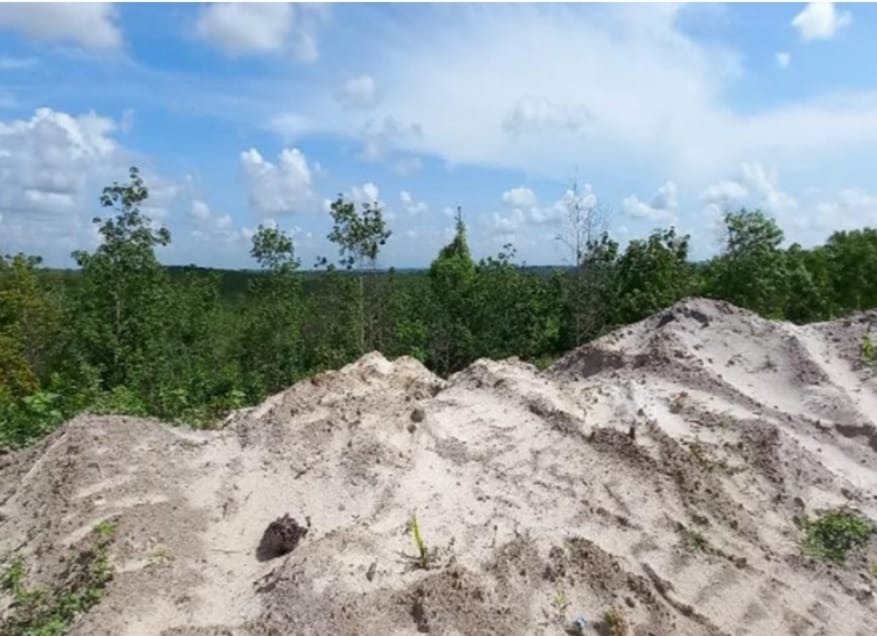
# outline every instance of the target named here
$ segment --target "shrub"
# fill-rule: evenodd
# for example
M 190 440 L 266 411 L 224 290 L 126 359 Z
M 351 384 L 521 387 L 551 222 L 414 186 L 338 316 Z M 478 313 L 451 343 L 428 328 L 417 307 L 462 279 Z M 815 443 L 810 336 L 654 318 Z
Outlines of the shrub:
M 805 552 L 815 557 L 841 564 L 845 562 L 849 552 L 862 547 L 866 544 L 871 536 L 877 534 L 877 528 L 867 519 L 856 513 L 846 509 L 838 508 L 824 513 L 814 520 L 803 518 L 798 522 L 804 532 L 803 547 Z

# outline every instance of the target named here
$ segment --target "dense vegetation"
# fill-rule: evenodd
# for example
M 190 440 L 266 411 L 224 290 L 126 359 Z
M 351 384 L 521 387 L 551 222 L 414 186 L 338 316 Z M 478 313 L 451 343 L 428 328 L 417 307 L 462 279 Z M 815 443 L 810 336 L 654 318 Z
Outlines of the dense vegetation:
M 0 258 L 0 449 L 25 446 L 80 411 L 139 414 L 207 426 L 228 410 L 255 402 L 305 376 L 352 361 L 374 348 L 391 357 L 407 353 L 441 374 L 449 374 L 482 356 L 501 358 L 513 355 L 540 364 L 619 325 L 636 321 L 689 295 L 724 299 L 768 317 L 807 322 L 877 306 L 877 229 L 834 233 L 823 246 L 782 248 L 783 233 L 773 220 L 758 210 L 726 214 L 726 242 L 722 252 L 705 264 L 688 262 L 688 238 L 671 229 L 657 229 L 646 239 L 632 241 L 624 250 L 605 232 L 596 232 L 589 212 L 571 204 L 566 243 L 575 248 L 572 266 L 546 271 L 518 266 L 512 246 L 476 263 L 469 252 L 464 224 L 458 217 L 456 237 L 436 256 L 427 273 L 380 272 L 376 266 L 381 249 L 390 236 L 379 205 L 366 205 L 360 210 L 340 197 L 332 204 L 329 238 L 338 248 L 337 260 L 318 259 L 318 273 L 302 271 L 291 238 L 278 227 L 259 227 L 250 251 L 260 271 L 225 275 L 196 268 L 166 268 L 156 260 L 154 248 L 172 240 L 166 228 L 156 230 L 139 208 L 149 194 L 136 169 L 132 168 L 129 182 L 105 188 L 100 202 L 111 215 L 97 221 L 103 241 L 95 251 L 74 253 L 79 270 L 72 274 L 41 269 L 39 257 L 20 254 Z

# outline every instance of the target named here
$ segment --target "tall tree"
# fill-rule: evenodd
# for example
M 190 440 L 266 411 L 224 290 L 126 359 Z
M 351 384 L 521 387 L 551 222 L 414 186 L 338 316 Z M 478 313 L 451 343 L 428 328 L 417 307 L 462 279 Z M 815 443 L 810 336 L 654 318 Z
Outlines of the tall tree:
M 572 345 L 577 346 L 598 332 L 602 326 L 601 308 L 594 302 L 607 282 L 602 278 L 606 272 L 597 265 L 601 264 L 600 258 L 594 259 L 589 253 L 593 246 L 598 246 L 606 230 L 606 218 L 594 195 L 588 191 L 583 194 L 579 192 L 578 182 L 574 180 L 571 187 L 564 196 L 565 215 L 561 232 L 555 238 L 567 247 L 572 268 L 570 273 L 568 299 L 570 304 L 569 312 L 572 323 Z
M 293 240 L 283 229 L 260 225 L 252 240 L 251 256 L 257 261 L 263 270 L 250 286 L 249 318 L 244 338 L 243 355 L 250 363 L 249 373 L 256 374 L 258 383 L 262 390 L 275 391 L 293 381 L 302 370 L 301 330 L 302 306 L 300 294 L 300 282 L 296 273 L 301 261 L 295 256 Z
M 333 227 L 327 238 L 338 246 L 340 258 L 338 263 L 348 271 L 356 270 L 358 281 L 357 307 L 359 316 L 358 348 L 360 354 L 376 345 L 377 324 L 381 321 L 379 292 L 376 274 L 378 257 L 381 247 L 385 245 L 391 234 L 385 223 L 382 209 L 377 201 L 363 203 L 361 212 L 357 212 L 354 202 L 345 202 L 341 194 L 331 205 L 330 211 L 333 221 Z
M 431 264 L 429 272 L 430 283 L 436 305 L 434 317 L 431 361 L 439 373 L 447 373 L 455 370 L 470 361 L 474 345 L 471 327 L 472 313 L 472 293 L 476 275 L 475 264 L 471 257 L 461 211 L 458 207 L 455 236 L 452 241 L 441 249 L 439 255 Z
M 103 243 L 93 252 L 77 251 L 72 254 L 83 272 L 75 310 L 81 354 L 87 364 L 98 370 L 106 387 L 141 383 L 150 390 L 157 388 L 155 369 L 161 362 L 161 353 L 156 346 L 166 335 L 166 318 L 163 306 L 168 296 L 169 283 L 166 273 L 155 258 L 155 247 L 169 244 L 171 237 L 166 227 L 155 229 L 150 219 L 141 212 L 140 206 L 148 197 L 148 191 L 136 167 L 131 167 L 129 183 L 106 186 L 100 198 L 102 206 L 115 212 L 115 216 L 104 219 L 96 217 L 93 222 L 98 224 Z

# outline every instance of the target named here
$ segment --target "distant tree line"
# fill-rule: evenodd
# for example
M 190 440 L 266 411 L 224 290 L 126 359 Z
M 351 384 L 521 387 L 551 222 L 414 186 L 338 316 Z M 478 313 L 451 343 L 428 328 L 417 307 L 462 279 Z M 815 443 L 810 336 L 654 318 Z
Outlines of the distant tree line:
M 308 375 L 351 362 L 367 351 L 379 350 L 389 357 L 411 355 L 439 374 L 448 375 L 480 357 L 516 356 L 542 366 L 560 354 L 619 326 L 637 321 L 687 296 L 697 295 L 726 300 L 765 316 L 805 323 L 877 306 L 877 229 L 833 233 L 823 245 L 807 250 L 796 244 L 784 249 L 782 229 L 760 210 L 726 213 L 723 251 L 706 263 L 689 262 L 689 238 L 671 229 L 656 229 L 646 238 L 631 241 L 624 250 L 573 201 L 567 239 L 574 262 L 547 275 L 518 265 L 514 248 L 508 244 L 497 255 L 475 262 L 469 250 L 464 222 L 458 217 L 455 238 L 438 253 L 426 273 L 402 275 L 376 270 L 379 253 L 391 234 L 377 202 L 357 207 L 340 196 L 331 206 L 332 228 L 327 238 L 338 248 L 337 259 L 319 258 L 319 275 L 302 271 L 292 238 L 280 228 L 260 226 L 253 238 L 251 255 L 261 271 L 249 274 L 240 298 L 223 292 L 219 274 L 195 268 L 169 271 L 156 260 L 155 248 L 172 240 L 167 228 L 156 229 L 140 209 L 149 192 L 135 167 L 128 182 L 105 187 L 100 202 L 109 215 L 97 220 L 103 242 L 93 251 L 74 252 L 79 274 L 65 277 L 41 268 L 40 257 L 20 254 L 0 257 L 0 449 L 20 447 L 41 437 L 78 412 L 127 413 L 207 426 L 232 409 L 254 403 Z

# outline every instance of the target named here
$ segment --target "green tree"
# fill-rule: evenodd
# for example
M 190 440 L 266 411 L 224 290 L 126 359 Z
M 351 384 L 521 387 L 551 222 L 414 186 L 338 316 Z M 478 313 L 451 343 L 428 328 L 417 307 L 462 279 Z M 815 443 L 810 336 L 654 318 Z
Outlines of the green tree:
M 131 167 L 129 183 L 123 184 L 116 183 L 103 189 L 100 201 L 103 207 L 115 210 L 115 216 L 105 219 L 95 218 L 103 242 L 94 252 L 76 251 L 73 255 L 81 270 L 81 281 L 71 321 L 77 325 L 77 352 L 85 363 L 98 371 L 106 388 L 124 385 L 141 389 L 146 394 L 155 395 L 161 379 L 155 372 L 161 365 L 162 351 L 158 345 L 168 337 L 165 307 L 169 293 L 169 282 L 165 271 L 156 260 L 155 247 L 170 244 L 170 232 L 164 227 L 154 228 L 150 219 L 140 211 L 140 206 L 148 197 L 148 191 L 136 167 Z
M 57 358 L 57 342 L 60 330 L 60 304 L 56 293 L 40 280 L 37 269 L 41 261 L 40 257 L 19 254 L 0 257 L 0 404 L 25 395 L 36 390 L 42 380 L 46 380 Z
M 474 324 L 475 357 L 501 358 L 515 356 L 528 360 L 534 360 L 556 349 L 560 331 L 560 315 L 557 303 L 552 303 L 547 281 L 536 274 L 525 270 L 523 266 L 514 263 L 516 252 L 512 244 L 506 244 L 498 254 L 481 260 L 476 269 L 475 288 L 471 305 Z
M 865 228 L 860 230 L 836 232 L 829 237 L 824 249 L 835 303 L 844 313 L 857 310 L 863 310 L 877 306 L 877 233 L 877 229 Z
M 575 181 L 564 197 L 565 214 L 563 218 L 563 230 L 555 236 L 569 251 L 571 267 L 567 284 L 567 330 L 570 346 L 576 346 L 588 340 L 601 331 L 606 322 L 606 310 L 597 302 L 610 283 L 606 278 L 612 272 L 605 261 L 606 253 L 599 250 L 607 247 L 606 219 L 594 196 L 588 192 L 581 194 Z M 599 253 L 591 254 L 596 249 Z
M 825 250 L 821 246 L 808 251 L 796 243 L 786 249 L 787 296 L 783 314 L 786 319 L 799 323 L 828 319 L 834 315 L 830 278 Z
M 338 246 L 340 258 L 338 263 L 348 271 L 356 270 L 358 283 L 357 308 L 359 319 L 358 347 L 360 355 L 377 344 L 378 325 L 381 321 L 378 282 L 376 274 L 378 257 L 381 247 L 385 245 L 391 234 L 384 221 L 382 209 L 378 202 L 364 203 L 361 212 L 357 212 L 354 202 L 345 202 L 341 194 L 332 204 L 330 211 L 333 221 L 333 227 L 327 238 Z
M 471 329 L 472 295 L 476 277 L 475 263 L 472 259 L 466 237 L 466 229 L 459 207 L 455 235 L 452 241 L 441 249 L 439 255 L 431 264 L 429 272 L 430 283 L 435 301 L 435 309 L 432 328 L 431 361 L 437 372 L 446 374 L 459 368 L 471 361 L 474 344 L 473 334 Z
M 689 266 L 687 262 L 689 236 L 678 236 L 674 227 L 667 230 L 655 229 L 647 240 L 636 239 L 630 242 L 618 263 L 617 310 L 614 323 L 635 322 L 671 305 L 689 293 L 691 286 Z
M 301 339 L 302 306 L 300 290 L 300 282 L 297 271 L 301 263 L 295 254 L 292 238 L 282 229 L 260 225 L 252 240 L 251 256 L 261 265 L 262 272 L 250 285 L 248 318 L 241 353 L 243 357 L 242 364 L 249 365 L 248 373 L 255 378 L 256 384 L 266 391 L 274 391 L 284 387 L 296 379 L 303 369 Z
M 783 240 L 783 233 L 774 220 L 759 210 L 749 211 L 745 210 L 735 213 L 727 213 L 724 218 L 726 229 L 726 243 L 723 253 L 711 263 L 707 292 L 714 297 L 726 300 L 738 306 L 750 309 L 766 317 L 781 318 L 787 292 L 788 276 L 784 254 L 780 247 Z

